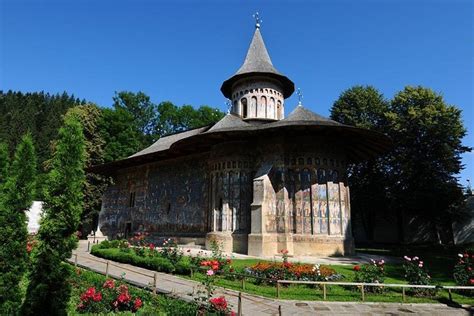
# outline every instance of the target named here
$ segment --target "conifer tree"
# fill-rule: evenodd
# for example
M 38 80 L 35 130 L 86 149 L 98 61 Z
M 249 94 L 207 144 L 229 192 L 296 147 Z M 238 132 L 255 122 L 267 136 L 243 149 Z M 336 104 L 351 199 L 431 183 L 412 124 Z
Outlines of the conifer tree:
M 6 181 L 9 164 L 9 160 L 8 149 L 7 145 L 1 141 L 0 146 L 0 191 L 1 193 L 2 188 Z
M 35 184 L 36 157 L 31 135 L 27 134 L 22 139 L 17 147 L 12 165 L 7 179 L 0 194 L 0 300 L 0 315 L 13 315 L 18 313 L 21 302 L 21 298 L 19 284 L 25 271 L 28 258 L 26 249 L 27 243 L 27 228 L 25 211 L 30 208 L 33 201 Z M 7 164 L 1 149 L 0 150 L 0 162 L 4 168 Z
M 77 239 L 76 232 L 78 227 L 83 206 L 84 164 L 85 148 L 82 127 L 77 117 L 70 115 L 65 118 L 63 127 L 59 131 L 59 138 L 56 144 L 47 181 L 45 192 L 43 217 L 38 234 L 38 244 L 33 253 L 31 274 L 23 309 L 23 315 L 65 315 L 70 293 L 70 286 L 68 282 L 71 270 L 63 261 L 71 257 L 72 251 L 77 245 Z

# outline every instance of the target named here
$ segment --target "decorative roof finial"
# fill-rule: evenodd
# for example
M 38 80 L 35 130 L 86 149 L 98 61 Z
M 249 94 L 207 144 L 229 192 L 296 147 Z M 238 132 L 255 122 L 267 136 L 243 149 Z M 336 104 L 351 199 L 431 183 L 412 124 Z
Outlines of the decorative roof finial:
M 227 108 L 227 114 L 230 114 L 231 112 L 232 104 L 231 100 L 227 98 L 225 103 Z
M 253 18 L 254 17 L 256 22 L 255 26 L 258 30 L 260 28 L 262 21 L 262 20 L 259 16 L 259 12 L 255 12 L 257 13 L 253 14 Z
M 300 88 L 298 88 L 296 94 L 297 92 L 298 98 L 298 106 L 302 106 L 303 93 L 302 93 Z

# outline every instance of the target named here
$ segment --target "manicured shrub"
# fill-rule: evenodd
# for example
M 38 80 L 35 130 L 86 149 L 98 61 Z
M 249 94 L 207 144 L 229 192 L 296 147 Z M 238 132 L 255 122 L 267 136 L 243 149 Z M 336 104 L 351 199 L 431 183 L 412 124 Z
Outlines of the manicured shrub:
M 375 260 L 371 259 L 371 264 L 356 265 L 353 269 L 355 273 L 354 276 L 354 282 L 369 283 L 383 283 L 385 276 L 385 264 L 384 260 Z M 366 287 L 366 291 L 369 292 L 379 293 L 383 291 L 383 287 L 368 286 L 370 287 Z
M 34 194 L 36 165 L 36 157 L 32 140 L 30 135 L 25 135 L 22 139 L 16 150 L 14 160 L 10 168 L 10 173 L 6 172 L 8 164 L 5 152 L 5 146 L 0 146 L 0 314 L 5 315 L 16 314 L 21 304 L 21 300 L 19 284 L 27 268 L 28 261 L 27 244 L 27 221 L 25 212 L 32 204 Z
M 83 205 L 84 165 L 85 148 L 82 127 L 77 118 L 73 116 L 67 116 L 64 121 L 64 125 L 59 131 L 59 136 L 51 162 L 51 169 L 48 175 L 47 184 L 44 194 L 44 203 L 43 216 L 38 234 L 38 244 L 32 255 L 32 268 L 26 297 L 23 307 L 23 315 L 65 315 L 70 293 L 70 269 L 61 263 L 72 256 L 72 251 L 77 245 L 77 238 L 76 234 L 79 224 Z
M 474 286 L 474 270 L 473 272 L 474 264 L 474 252 L 466 250 L 466 251 L 458 255 L 458 261 L 454 268 L 453 276 L 457 284 L 461 286 Z
M 91 254 L 95 255 L 99 257 L 107 259 L 118 262 L 131 264 L 137 266 L 154 270 L 160 272 L 165 272 L 169 273 L 175 270 L 173 265 L 168 259 L 160 257 L 143 257 L 139 256 L 133 252 L 125 252 L 120 249 L 114 248 L 102 249 L 94 245 L 91 250 Z
M 175 264 L 175 273 L 183 275 L 189 275 L 191 271 L 192 264 L 190 259 L 191 258 L 184 256 Z

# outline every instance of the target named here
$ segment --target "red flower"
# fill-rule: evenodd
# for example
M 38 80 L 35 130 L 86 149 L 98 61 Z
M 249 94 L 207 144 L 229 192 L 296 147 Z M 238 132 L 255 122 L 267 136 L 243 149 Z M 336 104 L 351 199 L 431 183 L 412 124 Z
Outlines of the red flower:
M 216 310 L 221 311 L 225 311 L 227 308 L 227 302 L 224 296 L 220 296 L 222 297 L 213 298 L 209 300 L 212 305 Z
M 231 264 L 232 260 L 231 259 L 227 259 L 226 262 L 227 264 Z
M 125 293 L 120 293 L 117 298 L 117 301 L 121 304 L 128 304 L 126 303 L 130 302 L 131 298 L 130 294 L 127 292 L 123 292 Z
M 361 266 L 357 265 L 353 267 L 353 270 L 356 271 L 360 271 L 360 267 Z
M 93 297 L 93 301 L 98 302 L 100 302 L 102 300 L 102 296 L 101 292 L 96 292 L 98 293 L 95 293 Z
M 112 289 L 115 287 L 115 283 L 113 279 L 109 279 L 105 281 L 103 285 L 103 288 L 107 288 Z
M 141 307 L 142 307 L 143 304 L 140 298 L 136 298 L 134 301 L 134 309 L 135 311 L 139 309 Z
M 474 285 L 474 279 L 470 279 L 470 281 L 469 281 L 471 285 Z
M 149 248 L 152 252 L 155 248 L 155 245 L 152 243 L 149 244 Z

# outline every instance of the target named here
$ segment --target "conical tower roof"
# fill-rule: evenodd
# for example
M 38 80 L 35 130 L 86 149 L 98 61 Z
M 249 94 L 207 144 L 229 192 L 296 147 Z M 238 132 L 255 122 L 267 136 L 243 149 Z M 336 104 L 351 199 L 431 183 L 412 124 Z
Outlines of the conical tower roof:
M 232 92 L 232 87 L 234 83 L 243 78 L 257 75 L 266 76 L 277 80 L 281 84 L 285 98 L 289 97 L 294 91 L 294 83 L 288 78 L 279 72 L 273 65 L 262 37 L 259 26 L 257 27 L 254 34 L 245 59 L 242 65 L 236 73 L 222 84 L 221 90 L 225 97 L 231 98 Z

